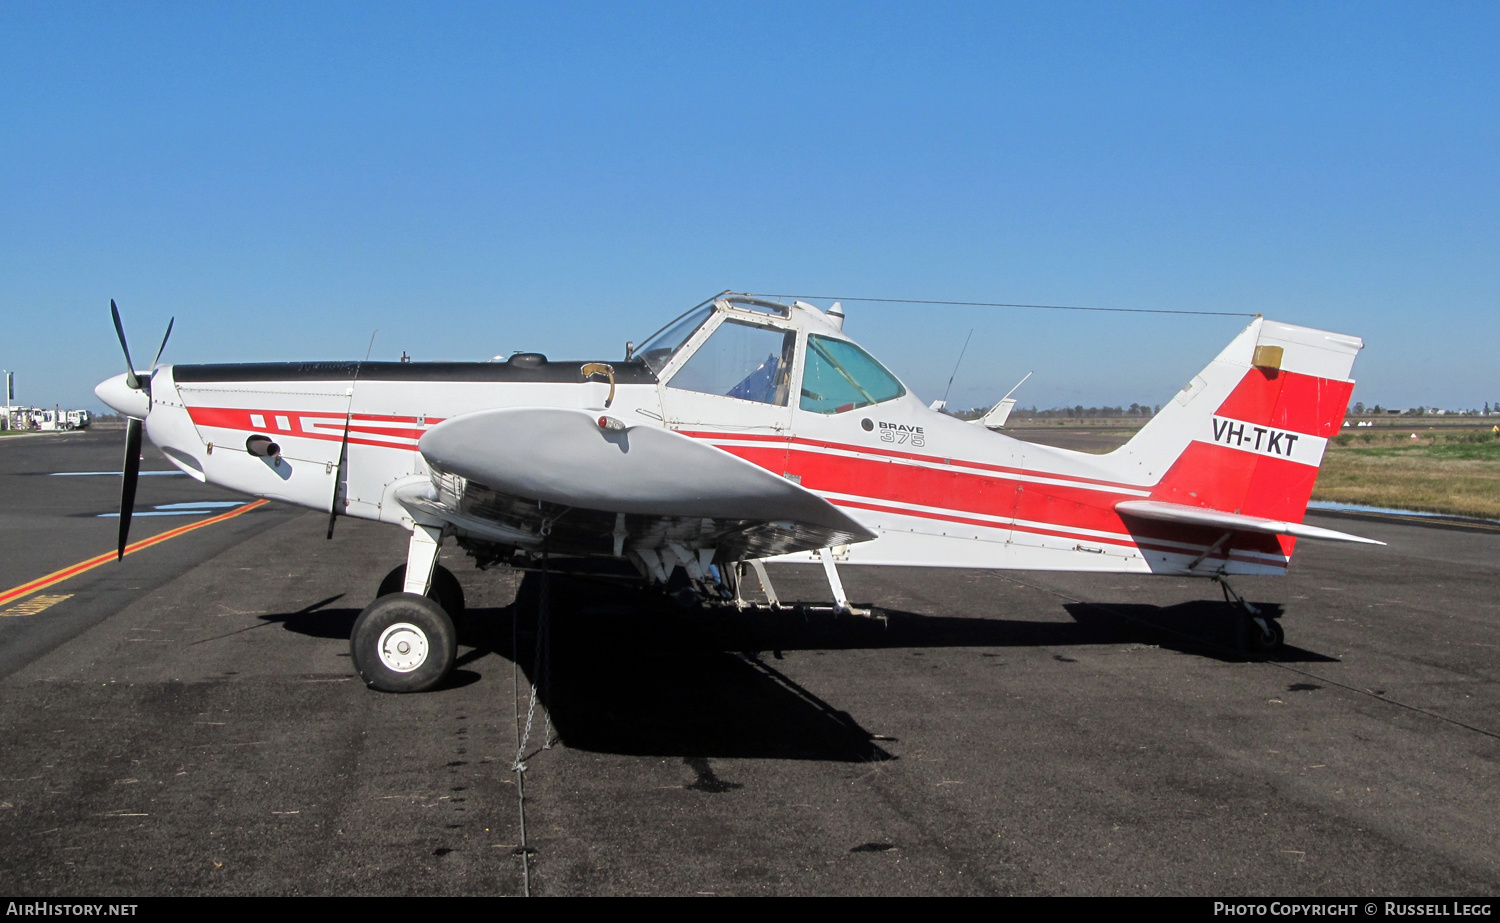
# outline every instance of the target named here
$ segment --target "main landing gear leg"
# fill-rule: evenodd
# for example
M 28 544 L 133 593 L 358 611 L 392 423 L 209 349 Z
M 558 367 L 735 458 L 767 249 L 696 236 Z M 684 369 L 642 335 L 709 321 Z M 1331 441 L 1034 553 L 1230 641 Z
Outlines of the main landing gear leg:
M 1261 654 L 1268 654 L 1280 648 L 1284 642 L 1284 630 L 1278 622 L 1246 600 L 1232 588 L 1223 575 L 1214 575 L 1224 593 L 1225 601 L 1238 611 L 1236 638 L 1236 646 L 1240 651 Z
M 441 529 L 419 525 L 413 528 L 406 565 L 392 572 L 382 584 L 380 595 L 357 618 L 351 634 L 351 654 L 357 674 L 373 689 L 391 692 L 422 692 L 437 685 L 450 673 L 456 657 L 457 635 L 450 613 L 427 594 L 432 591 L 460 613 L 462 609 L 462 591 L 453 575 L 435 564 L 441 540 Z
M 407 565 L 402 590 L 407 593 L 420 596 L 426 595 L 431 586 L 433 572 L 441 542 L 442 532 L 441 528 L 421 525 L 414 525 L 409 545 Z
M 850 605 L 835 566 L 831 549 L 823 549 L 820 553 L 821 562 L 832 593 L 834 597 L 836 609 L 841 612 L 850 612 Z
M 853 607 L 849 601 L 837 571 L 832 548 L 825 548 L 815 553 L 819 556 L 835 602 L 835 609 L 836 613 L 866 616 L 873 616 L 873 610 L 869 609 Z
M 783 608 L 779 598 L 762 562 L 757 559 L 751 559 L 748 563 L 755 573 L 765 593 L 772 608 L 777 609 Z
M 462 586 L 452 572 L 440 564 L 435 563 L 441 540 L 441 533 L 437 530 L 418 527 L 413 533 L 409 546 L 408 562 L 393 569 L 382 581 L 377 592 L 377 597 L 403 592 L 419 593 L 407 583 L 407 573 L 427 574 L 427 586 L 420 592 L 438 604 L 455 621 L 461 620 L 465 613 L 465 599 Z

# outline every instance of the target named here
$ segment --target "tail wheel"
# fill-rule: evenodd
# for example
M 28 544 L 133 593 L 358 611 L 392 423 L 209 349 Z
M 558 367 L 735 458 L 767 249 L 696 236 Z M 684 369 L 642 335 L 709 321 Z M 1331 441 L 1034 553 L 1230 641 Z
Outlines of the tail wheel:
M 351 654 L 356 671 L 370 688 L 387 692 L 404 693 L 425 691 L 439 684 L 451 671 L 456 655 L 456 633 L 452 620 L 433 600 L 412 594 L 397 593 L 379 597 L 362 611 L 356 620 L 351 635 Z
M 437 603 L 452 619 L 457 620 L 463 616 L 465 609 L 465 596 L 461 585 L 456 577 L 444 565 L 435 565 L 427 597 Z M 382 581 L 377 592 L 377 598 L 403 592 L 407 565 L 403 564 L 392 570 Z
M 1248 645 L 1251 650 L 1257 653 L 1270 653 L 1282 647 L 1284 640 L 1284 630 L 1277 620 L 1260 617 L 1253 617 L 1248 620 Z

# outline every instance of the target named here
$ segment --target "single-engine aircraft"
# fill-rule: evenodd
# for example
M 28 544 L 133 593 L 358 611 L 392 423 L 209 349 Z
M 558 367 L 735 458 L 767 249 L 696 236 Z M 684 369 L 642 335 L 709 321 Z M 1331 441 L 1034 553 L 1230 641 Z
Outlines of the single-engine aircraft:
M 410 531 L 409 552 L 355 622 L 350 643 L 356 671 L 375 690 L 412 693 L 436 686 L 454 664 L 462 587 L 436 560 L 441 543 L 452 538 L 481 565 L 531 562 L 545 554 L 626 559 L 646 581 L 666 585 L 679 567 L 703 598 L 738 601 L 746 566 L 754 570 L 773 604 L 779 604 L 761 561 L 821 562 L 838 609 L 850 610 L 837 568 L 878 565 L 1144 573 L 1214 577 L 1247 621 L 1252 647 L 1269 651 L 1284 640 L 1280 624 L 1233 593 L 1225 576 L 1284 574 L 1298 538 L 1378 543 L 1301 522 L 1327 441 L 1340 427 L 1353 386 L 1349 376 L 1361 339 L 1256 318 L 1124 446 L 1102 456 L 1031 444 L 930 409 L 844 331 L 844 309 L 724 292 L 678 317 L 617 361 L 557 361 L 533 352 L 489 362 L 303 362 L 199 365 L 132 366 L 118 312 L 110 302 L 128 370 L 98 385 L 97 396 L 128 419 L 119 544 L 124 555 L 143 430 L 175 466 L 200 481 L 329 513 L 329 534 L 338 515 L 388 522 Z

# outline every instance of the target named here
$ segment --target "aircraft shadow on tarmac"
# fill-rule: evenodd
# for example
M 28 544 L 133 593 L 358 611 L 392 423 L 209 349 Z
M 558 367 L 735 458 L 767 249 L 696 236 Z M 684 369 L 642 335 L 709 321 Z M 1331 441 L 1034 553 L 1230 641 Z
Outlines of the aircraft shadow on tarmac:
M 338 594 L 308 605 L 295 613 L 279 613 L 258 616 L 262 622 L 268 624 L 281 624 L 285 629 L 294 633 L 316 638 L 349 638 L 355 621 L 361 610 L 356 608 L 346 608 L 328 609 L 329 604 L 342 600 L 345 594 Z
M 1335 662 L 1336 658 L 1286 644 L 1273 653 L 1261 655 L 1245 654 L 1237 637 L 1241 617 L 1228 603 L 1212 600 L 1195 600 L 1170 606 L 1159 606 L 1130 603 L 1068 603 L 1063 606 L 1080 627 L 1098 631 L 1104 640 L 1081 640 L 1073 643 L 1148 643 L 1163 648 L 1229 662 L 1237 662 L 1252 659 L 1280 662 L 1317 663 Z M 1284 609 L 1279 603 L 1253 602 L 1254 606 L 1272 618 L 1280 618 Z
M 553 576 L 548 584 L 549 677 L 544 675 L 541 698 L 567 747 L 594 752 L 699 758 L 767 758 L 866 763 L 894 758 L 854 718 L 825 701 L 776 668 L 782 652 L 901 648 L 1057 647 L 1140 643 L 1228 661 L 1246 659 L 1235 650 L 1235 620 L 1224 602 L 1198 601 L 1164 607 L 1136 604 L 1065 604 L 1070 622 L 939 616 L 884 610 L 885 619 L 833 615 L 827 611 L 702 609 L 680 607 L 662 594 L 610 580 Z M 511 607 L 470 610 L 459 623 L 461 649 L 456 669 L 441 689 L 454 689 L 482 679 L 472 666 L 491 651 L 514 663 L 513 637 L 528 685 L 536 663 L 541 577 L 527 574 Z M 326 607 L 342 598 L 335 595 L 296 612 L 261 616 L 291 632 L 322 638 L 347 638 L 359 610 Z M 1284 661 L 1327 661 L 1327 657 L 1287 646 L 1271 658 Z M 698 782 L 711 791 L 717 783 L 710 771 Z M 504 678 L 502 671 L 489 670 L 491 684 Z
M 823 641 L 801 637 L 800 642 L 779 647 L 781 640 L 798 641 L 801 617 L 681 607 L 659 593 L 618 582 L 552 577 L 549 588 L 547 637 L 551 677 L 542 676 L 541 702 L 548 708 L 561 738 L 569 748 L 627 755 L 681 756 L 700 773 L 695 785 L 707 791 L 721 790 L 706 763 L 695 763 L 700 758 L 775 758 L 858 763 L 892 759 L 873 735 L 848 715 L 799 684 L 777 666 L 783 649 L 834 649 L 840 632 L 878 632 L 880 626 L 846 620 Z M 540 575 L 528 574 L 522 582 L 514 606 L 492 622 L 492 650 L 518 662 L 528 678 L 536 668 Z M 512 656 L 512 636 L 519 648 L 519 659 Z

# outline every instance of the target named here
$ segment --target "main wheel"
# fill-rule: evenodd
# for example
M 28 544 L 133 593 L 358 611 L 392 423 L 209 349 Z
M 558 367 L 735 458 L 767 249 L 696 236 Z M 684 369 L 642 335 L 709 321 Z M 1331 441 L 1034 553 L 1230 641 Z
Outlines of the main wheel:
M 455 662 L 457 641 L 453 622 L 437 603 L 425 597 L 404 593 L 380 596 L 362 611 L 356 620 L 351 635 L 351 654 L 356 671 L 371 689 L 389 692 L 419 692 L 432 688 L 446 677 Z
M 461 618 L 465 610 L 465 596 L 461 585 L 453 573 L 440 564 L 436 564 L 427 596 L 434 601 L 456 621 Z M 403 592 L 406 570 L 406 565 L 402 564 L 390 572 L 382 581 L 377 592 L 377 597 Z
M 1284 630 L 1277 620 L 1266 618 L 1259 619 L 1249 618 L 1247 628 L 1247 643 L 1250 650 L 1256 653 L 1270 653 L 1280 648 L 1284 642 Z M 1267 627 L 1262 631 L 1261 622 Z

